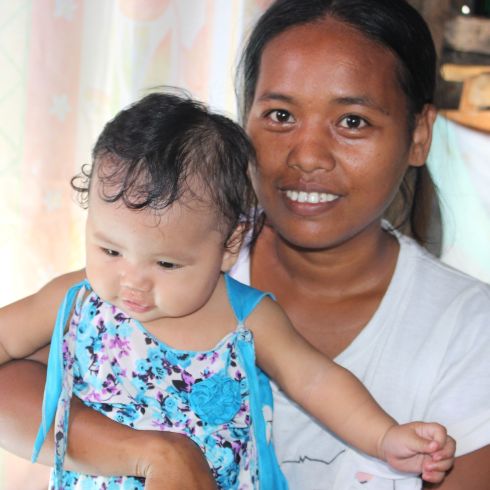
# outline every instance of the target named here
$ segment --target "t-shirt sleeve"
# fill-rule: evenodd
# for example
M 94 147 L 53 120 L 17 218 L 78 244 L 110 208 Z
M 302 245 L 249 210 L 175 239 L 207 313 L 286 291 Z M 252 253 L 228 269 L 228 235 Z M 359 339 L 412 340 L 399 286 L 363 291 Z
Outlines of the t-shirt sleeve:
M 448 432 L 457 442 L 456 456 L 460 456 L 490 444 L 490 294 L 488 289 L 481 285 L 472 291 L 467 291 L 451 305 L 451 314 L 444 317 L 452 319 L 453 325 L 446 325 L 453 333 L 441 361 L 426 415 L 426 420 L 436 421 L 446 425 Z

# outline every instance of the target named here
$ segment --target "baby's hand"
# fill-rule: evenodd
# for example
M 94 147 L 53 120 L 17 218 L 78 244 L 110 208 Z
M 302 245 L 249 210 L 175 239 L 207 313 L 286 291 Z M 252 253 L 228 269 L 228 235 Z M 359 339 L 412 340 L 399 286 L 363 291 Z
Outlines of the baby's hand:
M 441 425 L 434 423 L 413 422 L 408 424 L 394 425 L 385 433 L 380 443 L 379 455 L 395 469 L 400 471 L 421 474 L 423 480 L 433 483 L 440 483 L 453 465 L 456 445 L 454 439 L 447 435 L 446 429 Z

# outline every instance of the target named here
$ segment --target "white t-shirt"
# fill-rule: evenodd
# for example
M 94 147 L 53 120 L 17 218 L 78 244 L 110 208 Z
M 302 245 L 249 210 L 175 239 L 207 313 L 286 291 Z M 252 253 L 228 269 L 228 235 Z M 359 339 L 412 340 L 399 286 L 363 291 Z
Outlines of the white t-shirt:
M 444 424 L 457 442 L 457 455 L 462 455 L 490 444 L 490 286 L 474 279 L 441 263 L 409 238 L 399 235 L 400 252 L 392 281 L 374 316 L 352 343 L 334 360 L 356 374 L 384 409 L 400 423 L 417 420 L 434 421 Z M 275 387 L 273 433 L 277 455 L 292 490 L 394 490 L 420 489 L 422 485 L 419 477 L 395 473 L 383 463 L 358 453 L 338 440 Z M 250 284 L 250 264 L 247 250 L 243 250 L 232 272 L 232 277 Z

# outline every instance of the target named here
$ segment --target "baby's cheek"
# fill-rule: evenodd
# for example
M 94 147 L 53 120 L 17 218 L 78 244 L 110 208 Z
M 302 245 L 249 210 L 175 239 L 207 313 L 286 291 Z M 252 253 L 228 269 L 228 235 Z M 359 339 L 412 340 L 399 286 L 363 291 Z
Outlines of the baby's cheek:
M 111 302 L 117 294 L 117 287 L 116 285 L 117 281 L 112 277 L 109 274 L 105 275 L 101 268 L 96 267 L 87 265 L 86 269 L 86 273 L 87 279 L 95 293 L 103 300 Z

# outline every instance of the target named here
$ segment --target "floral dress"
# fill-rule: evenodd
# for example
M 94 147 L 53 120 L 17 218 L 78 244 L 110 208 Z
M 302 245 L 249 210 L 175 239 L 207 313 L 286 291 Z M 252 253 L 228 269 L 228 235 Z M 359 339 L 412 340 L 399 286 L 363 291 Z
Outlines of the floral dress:
M 238 327 L 225 337 L 211 350 L 199 352 L 173 349 L 150 334 L 141 323 L 129 317 L 112 305 L 101 300 L 86 281 L 72 288 L 59 313 L 51 345 L 62 345 L 57 359 L 53 347 L 50 354 L 42 424 L 35 451 L 39 451 L 55 411 L 55 435 L 56 453 L 50 488 L 62 490 L 144 489 L 144 479 L 129 476 L 109 477 L 85 475 L 63 470 L 63 463 L 66 451 L 70 401 L 72 394 L 97 411 L 118 422 L 137 429 L 171 431 L 189 436 L 202 450 L 219 487 L 223 489 L 286 489 L 287 485 L 279 469 L 270 440 L 272 400 L 268 379 L 255 365 L 252 333 L 242 323 L 266 294 L 237 282 L 226 275 L 228 295 L 238 321 Z M 65 324 L 69 325 L 62 341 L 59 332 Z

